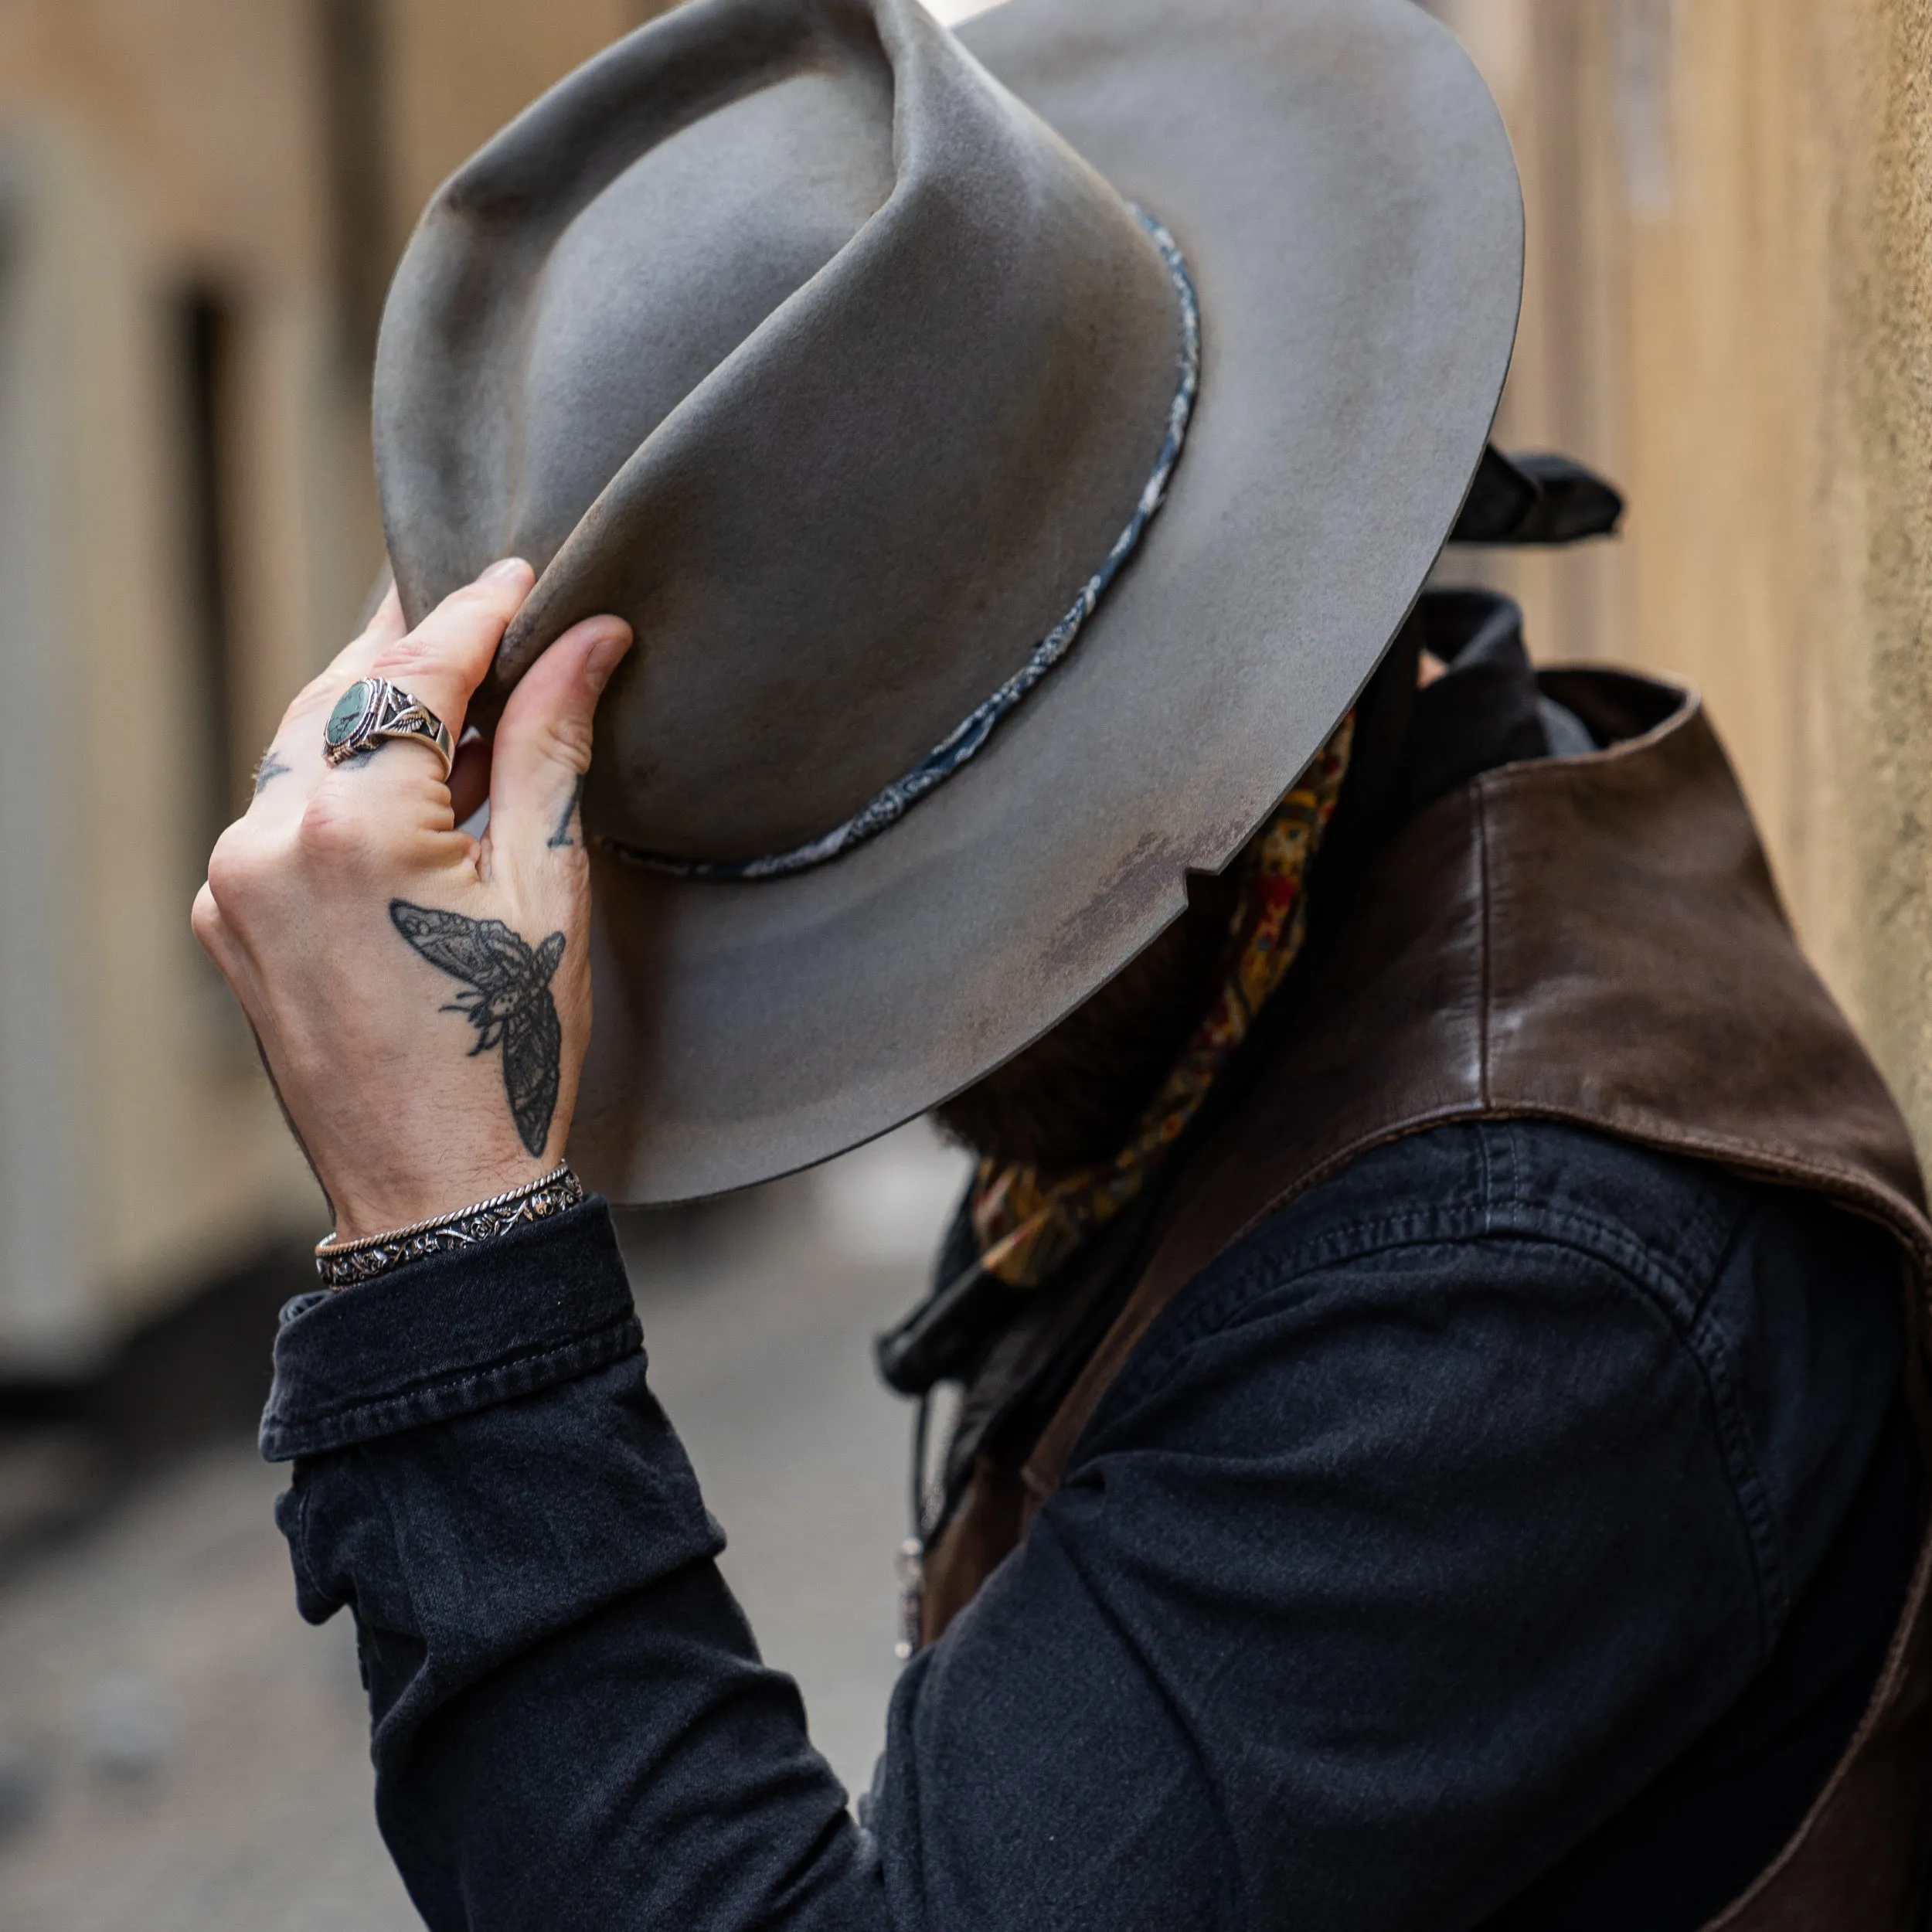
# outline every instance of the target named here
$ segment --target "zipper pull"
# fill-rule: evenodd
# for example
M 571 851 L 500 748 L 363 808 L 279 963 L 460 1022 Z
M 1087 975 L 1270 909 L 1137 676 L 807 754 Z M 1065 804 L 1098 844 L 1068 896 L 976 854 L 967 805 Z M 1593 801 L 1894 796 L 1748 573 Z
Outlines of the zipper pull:
M 896 1560 L 899 1583 L 900 1637 L 894 1647 L 894 1655 L 902 1662 L 911 1658 L 920 1647 L 924 1590 L 924 1545 L 921 1538 L 910 1537 L 902 1543 Z

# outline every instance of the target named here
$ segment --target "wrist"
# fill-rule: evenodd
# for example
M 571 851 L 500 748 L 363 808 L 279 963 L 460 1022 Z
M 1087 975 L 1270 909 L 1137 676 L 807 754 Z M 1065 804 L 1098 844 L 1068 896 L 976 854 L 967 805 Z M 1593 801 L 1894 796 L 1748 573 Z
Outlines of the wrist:
M 318 1273 L 325 1286 L 334 1288 L 361 1284 L 410 1262 L 454 1248 L 470 1249 L 526 1223 L 549 1219 L 580 1205 L 587 1197 L 582 1183 L 565 1162 L 539 1176 L 451 1212 L 433 1213 L 409 1223 L 350 1240 L 334 1234 L 316 1245 Z
M 457 1215 L 495 1196 L 529 1185 L 547 1176 L 560 1166 L 560 1157 L 532 1158 L 519 1151 L 512 1157 L 462 1163 L 417 1175 L 398 1173 L 359 1179 L 355 1184 L 328 1190 L 334 1211 L 334 1230 L 328 1240 L 336 1248 L 396 1233 L 398 1230 Z

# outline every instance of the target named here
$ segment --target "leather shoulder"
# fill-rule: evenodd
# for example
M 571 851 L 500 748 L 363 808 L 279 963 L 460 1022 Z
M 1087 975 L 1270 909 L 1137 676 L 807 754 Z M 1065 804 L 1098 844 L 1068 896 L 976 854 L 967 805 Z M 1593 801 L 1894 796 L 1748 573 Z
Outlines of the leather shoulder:
M 1040 1440 L 1028 1467 L 1035 1497 L 1051 1493 L 1080 1428 L 1159 1311 L 1189 1279 L 1262 1218 L 1374 1147 L 1452 1121 L 1524 1117 L 1559 1121 L 1828 1195 L 1887 1226 L 1925 1274 L 1932 1274 L 1932 1241 L 1915 1149 L 1885 1083 L 1797 945 L 1735 778 L 1694 693 L 1619 672 L 1546 673 L 1545 685 L 1609 745 L 1595 755 L 1502 767 L 1438 800 L 1405 827 L 1376 861 L 1303 1008 L 1178 1185 L 1166 1227 L 1124 1308 Z

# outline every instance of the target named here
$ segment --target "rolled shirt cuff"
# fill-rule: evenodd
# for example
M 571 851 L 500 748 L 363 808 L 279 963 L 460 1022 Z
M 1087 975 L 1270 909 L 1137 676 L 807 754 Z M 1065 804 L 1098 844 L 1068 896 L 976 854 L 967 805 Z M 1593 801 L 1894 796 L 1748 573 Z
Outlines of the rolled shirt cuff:
M 485 1243 L 426 1257 L 362 1286 L 301 1294 L 283 1308 L 274 1352 L 274 1376 L 259 1437 L 263 1455 L 272 1462 L 324 1454 L 490 1407 L 580 1377 L 638 1352 L 643 1340 L 607 1202 L 596 1196 L 553 1220 L 526 1225 Z

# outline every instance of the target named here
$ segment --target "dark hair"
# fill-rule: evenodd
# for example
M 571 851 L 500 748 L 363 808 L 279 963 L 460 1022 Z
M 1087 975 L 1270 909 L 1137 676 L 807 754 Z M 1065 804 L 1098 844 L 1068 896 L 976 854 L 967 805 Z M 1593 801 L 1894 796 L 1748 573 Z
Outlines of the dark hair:
M 1223 874 L 1189 873 L 1186 910 L 1153 943 L 1029 1048 L 933 1112 L 940 1129 L 981 1155 L 1035 1165 L 1050 1176 L 1109 1157 L 1121 1150 L 1207 1009 L 1230 964 L 1229 927 L 1238 901 L 1241 862 L 1238 856 Z M 1420 609 L 1412 611 L 1356 704 L 1354 747 L 1340 804 L 1308 881 L 1311 920 L 1341 911 L 1369 853 L 1390 827 L 1413 710 L 1423 631 Z M 1310 953 L 1319 951 L 1311 926 Z
M 1124 1144 L 1206 1012 L 1227 965 L 1230 926 L 1239 890 L 1235 867 L 1224 875 L 1189 875 L 1187 909 L 1158 938 L 1029 1048 L 936 1110 L 934 1117 L 943 1131 L 975 1151 L 1000 1159 L 1032 1163 L 1051 1175 L 1111 1157 Z

